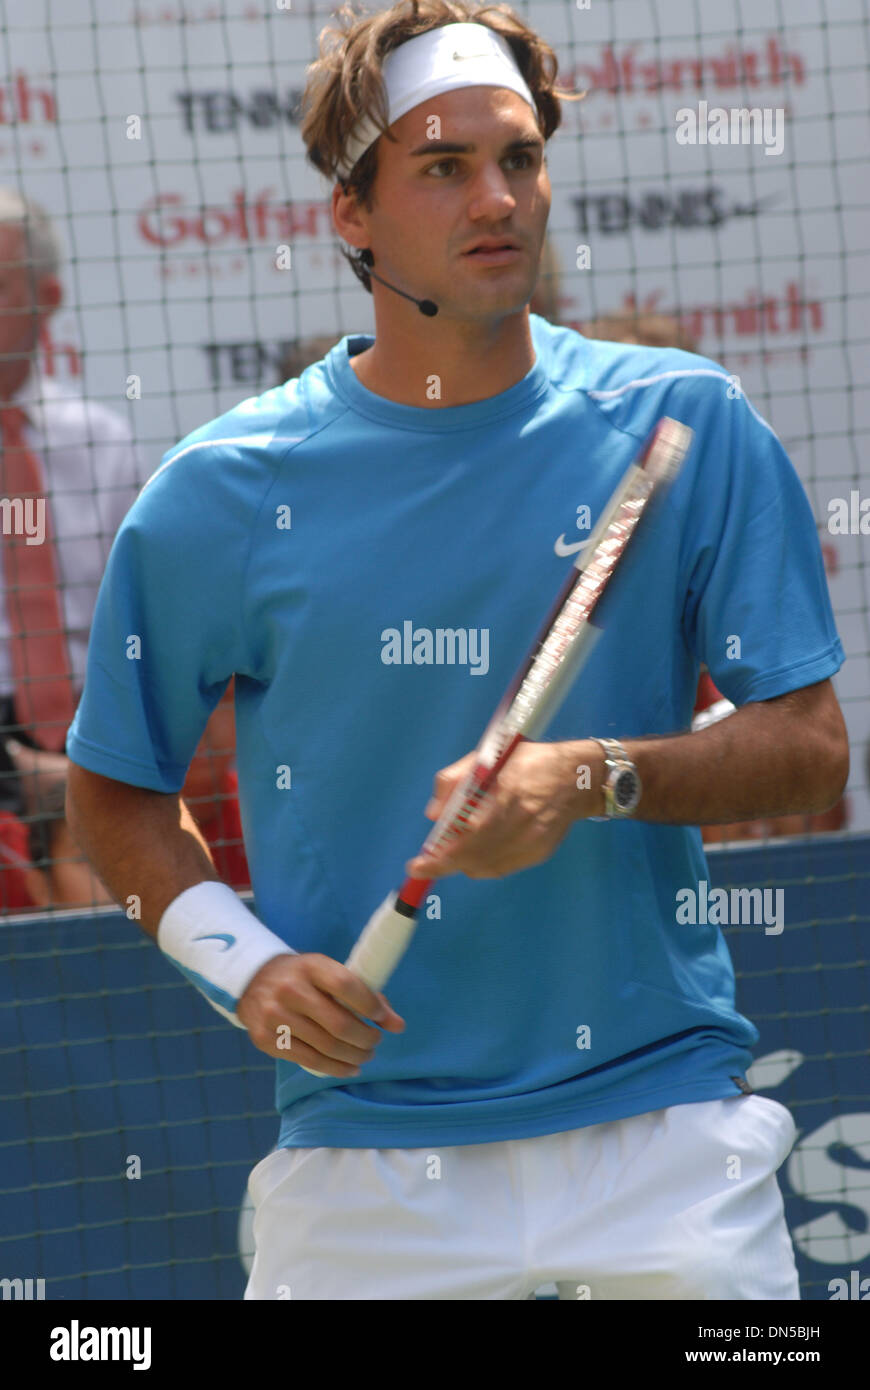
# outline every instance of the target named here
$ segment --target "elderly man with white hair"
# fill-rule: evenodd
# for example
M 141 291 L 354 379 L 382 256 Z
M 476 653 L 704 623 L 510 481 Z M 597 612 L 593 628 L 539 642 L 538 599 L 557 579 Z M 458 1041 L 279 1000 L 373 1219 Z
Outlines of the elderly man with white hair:
M 21 811 L 16 768 L 5 743 L 7 733 L 31 748 L 60 753 L 83 685 L 87 644 L 98 589 L 113 538 L 141 483 L 131 432 L 121 415 L 72 391 L 41 371 L 38 346 L 45 323 L 63 302 L 60 238 L 44 208 L 12 188 L 0 187 L 0 555 L 0 808 Z

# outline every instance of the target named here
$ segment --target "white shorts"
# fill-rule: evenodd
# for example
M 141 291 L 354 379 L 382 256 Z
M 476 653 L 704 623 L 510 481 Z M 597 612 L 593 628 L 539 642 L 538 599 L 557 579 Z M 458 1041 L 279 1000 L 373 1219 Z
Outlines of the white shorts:
M 629 1118 L 540 1137 L 471 1145 L 418 1148 L 294 1148 L 274 1150 L 250 1173 L 249 1192 L 254 1208 L 255 1257 L 245 1295 L 248 1300 L 526 1300 L 543 1284 L 555 1284 L 561 1300 L 797 1300 L 800 1296 L 793 1251 L 775 1173 L 791 1149 L 797 1131 L 787 1108 L 769 1098 L 752 1095 L 676 1106 Z

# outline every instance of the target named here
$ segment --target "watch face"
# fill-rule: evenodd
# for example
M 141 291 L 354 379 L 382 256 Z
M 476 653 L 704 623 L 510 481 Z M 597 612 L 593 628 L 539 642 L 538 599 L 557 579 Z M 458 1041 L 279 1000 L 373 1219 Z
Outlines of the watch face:
M 624 811 L 633 809 L 638 804 L 640 793 L 640 779 L 638 774 L 633 770 L 626 768 L 621 771 L 616 779 L 613 791 L 615 804 L 619 809 Z

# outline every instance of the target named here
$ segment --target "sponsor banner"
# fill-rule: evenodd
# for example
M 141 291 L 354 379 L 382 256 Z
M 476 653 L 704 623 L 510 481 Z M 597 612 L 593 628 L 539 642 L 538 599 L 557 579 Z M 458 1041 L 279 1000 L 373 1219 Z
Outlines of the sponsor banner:
M 836 25 L 815 0 L 791 0 L 787 29 L 761 16 L 746 32 L 724 33 L 716 0 L 697 0 L 688 32 L 682 7 L 623 7 L 532 2 L 526 14 L 557 50 L 564 85 L 589 92 L 584 102 L 563 104 L 563 124 L 547 151 L 553 190 L 551 238 L 561 270 L 559 313 L 578 329 L 598 316 L 624 310 L 675 315 L 702 353 L 723 363 L 779 433 L 808 489 L 824 541 L 837 558 L 830 588 L 846 651 L 864 651 L 870 579 L 858 535 L 827 530 L 830 498 L 870 497 L 864 421 L 850 389 L 865 368 L 863 305 L 870 287 L 863 209 L 847 192 L 865 155 L 865 75 L 853 55 L 863 50 L 864 0 L 838 0 Z M 338 253 L 324 181 L 306 161 L 300 133 L 300 101 L 319 26 L 328 22 L 333 0 L 302 7 L 199 0 L 161 4 L 92 0 L 87 23 L 28 0 L 8 0 L 4 8 L 5 80 L 0 83 L 0 163 L 4 177 L 43 201 L 59 220 L 68 251 L 67 302 L 43 336 L 44 370 L 125 411 L 140 443 L 146 477 L 177 438 L 278 380 L 284 344 L 372 330 L 372 303 Z M 861 767 L 870 729 L 866 663 L 856 658 L 837 679 L 855 750 L 851 826 L 870 829 L 870 799 Z

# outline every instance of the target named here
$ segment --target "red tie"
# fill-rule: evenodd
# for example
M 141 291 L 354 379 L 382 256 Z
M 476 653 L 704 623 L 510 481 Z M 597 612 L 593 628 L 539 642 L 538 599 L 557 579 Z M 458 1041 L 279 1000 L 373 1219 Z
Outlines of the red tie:
M 45 533 L 43 542 L 27 544 L 27 534 L 11 534 L 2 536 L 3 561 L 11 639 L 16 717 L 41 747 L 55 751 L 63 749 L 76 704 L 61 606 L 57 563 L 46 490 L 40 461 L 23 439 L 28 416 L 18 407 L 0 407 L 0 438 L 2 442 L 2 494 L 9 499 L 22 498 L 24 519 L 28 514 L 25 498 L 44 499 Z M 35 501 L 31 518 L 39 517 Z

